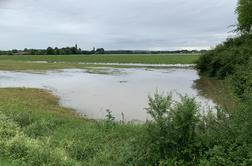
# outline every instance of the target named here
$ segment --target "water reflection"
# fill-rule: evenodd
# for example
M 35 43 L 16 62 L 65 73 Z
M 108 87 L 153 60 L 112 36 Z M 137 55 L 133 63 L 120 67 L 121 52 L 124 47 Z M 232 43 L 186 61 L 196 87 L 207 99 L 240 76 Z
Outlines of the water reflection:
M 202 96 L 206 97 L 206 98 L 214 101 L 214 103 L 216 103 L 222 107 L 227 110 L 232 110 L 235 108 L 236 104 L 234 96 L 231 94 L 230 89 L 229 89 L 227 84 L 224 80 L 210 79 L 206 77 L 201 77 L 201 78 L 194 81 L 193 88 L 197 90 L 199 95 Z

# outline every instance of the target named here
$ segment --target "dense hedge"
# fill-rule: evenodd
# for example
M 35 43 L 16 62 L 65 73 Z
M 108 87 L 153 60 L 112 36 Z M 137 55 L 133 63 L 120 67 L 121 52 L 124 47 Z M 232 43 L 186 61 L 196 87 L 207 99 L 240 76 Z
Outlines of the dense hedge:
M 202 56 L 200 58 L 197 63 L 197 69 L 199 69 L 200 73 L 206 75 L 210 77 L 215 77 L 220 79 L 224 79 L 228 78 L 233 86 L 235 94 L 241 98 L 246 98 L 252 91 L 252 51 L 252 34 L 245 34 L 235 38 L 231 38 L 226 40 L 223 44 L 218 45 L 215 49 L 211 50 Z

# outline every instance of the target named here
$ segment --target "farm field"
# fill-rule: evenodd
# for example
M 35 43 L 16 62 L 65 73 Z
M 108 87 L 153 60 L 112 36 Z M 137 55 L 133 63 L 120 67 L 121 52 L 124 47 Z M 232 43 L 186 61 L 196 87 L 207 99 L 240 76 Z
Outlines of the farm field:
M 151 64 L 194 64 L 200 56 L 198 55 L 200 54 L 140 54 L 142 55 L 136 54 L 132 54 L 124 55 L 126 54 L 116 55 L 107 55 L 103 54 L 105 55 L 6 55 L 0 56 L 0 61 L 6 60 L 21 61 L 37 61 L 58 62 L 69 62 L 74 63 L 78 62 L 87 63 L 132 63 Z
M 63 56 L 59 55 L 50 56 L 46 55 L 41 56 L 29 55 L 24 56 L 18 55 L 8 55 L 0 56 L 0 70 L 46 70 L 61 69 L 78 68 L 80 69 L 92 67 L 103 67 L 103 66 L 120 68 L 121 67 L 127 68 L 128 67 L 138 67 L 136 66 L 130 66 L 135 64 L 150 65 L 177 65 L 175 64 L 188 65 L 195 64 L 198 59 L 201 55 L 172 55 L 168 54 L 166 55 L 87 55 L 67 55 Z M 123 66 L 120 64 L 124 64 Z

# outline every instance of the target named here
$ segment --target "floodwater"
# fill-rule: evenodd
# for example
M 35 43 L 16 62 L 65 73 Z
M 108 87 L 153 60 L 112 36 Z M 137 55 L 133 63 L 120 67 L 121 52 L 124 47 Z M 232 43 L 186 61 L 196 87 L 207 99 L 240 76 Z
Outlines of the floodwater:
M 172 93 L 174 97 L 174 100 L 179 100 L 179 94 L 195 97 L 196 101 L 204 107 L 210 107 L 214 105 L 212 101 L 200 95 L 197 89 L 193 88 L 194 82 L 200 78 L 196 70 L 187 68 L 166 68 L 160 69 L 134 68 L 113 68 L 106 67 L 102 68 L 74 69 L 55 70 L 42 72 L 24 72 L 0 71 L 0 87 L 16 87 L 39 88 L 47 89 L 51 91 L 60 98 L 60 104 L 66 107 L 72 108 L 91 119 L 104 119 L 108 108 L 117 119 L 117 120 L 122 120 L 122 112 L 126 121 L 144 121 L 149 118 L 145 109 L 148 105 L 148 95 L 152 95 L 156 91 L 167 93 L 167 94 Z

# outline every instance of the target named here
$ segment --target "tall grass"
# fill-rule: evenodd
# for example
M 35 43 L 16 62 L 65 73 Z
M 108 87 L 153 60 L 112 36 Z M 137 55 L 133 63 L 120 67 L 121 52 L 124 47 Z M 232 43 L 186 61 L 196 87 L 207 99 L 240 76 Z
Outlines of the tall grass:
M 123 156 L 122 152 L 128 147 L 129 141 L 137 135 L 137 133 L 141 132 L 141 126 L 130 124 L 118 124 L 112 127 L 108 127 L 108 123 L 105 121 L 98 122 L 81 118 L 70 110 L 59 106 L 58 103 L 58 99 L 46 92 L 41 90 L 29 89 L 0 89 L 0 118 L 1 122 L 0 129 L 0 144 L 1 142 L 0 158 L 7 159 L 11 161 L 20 163 L 22 165 L 118 165 L 122 160 Z

